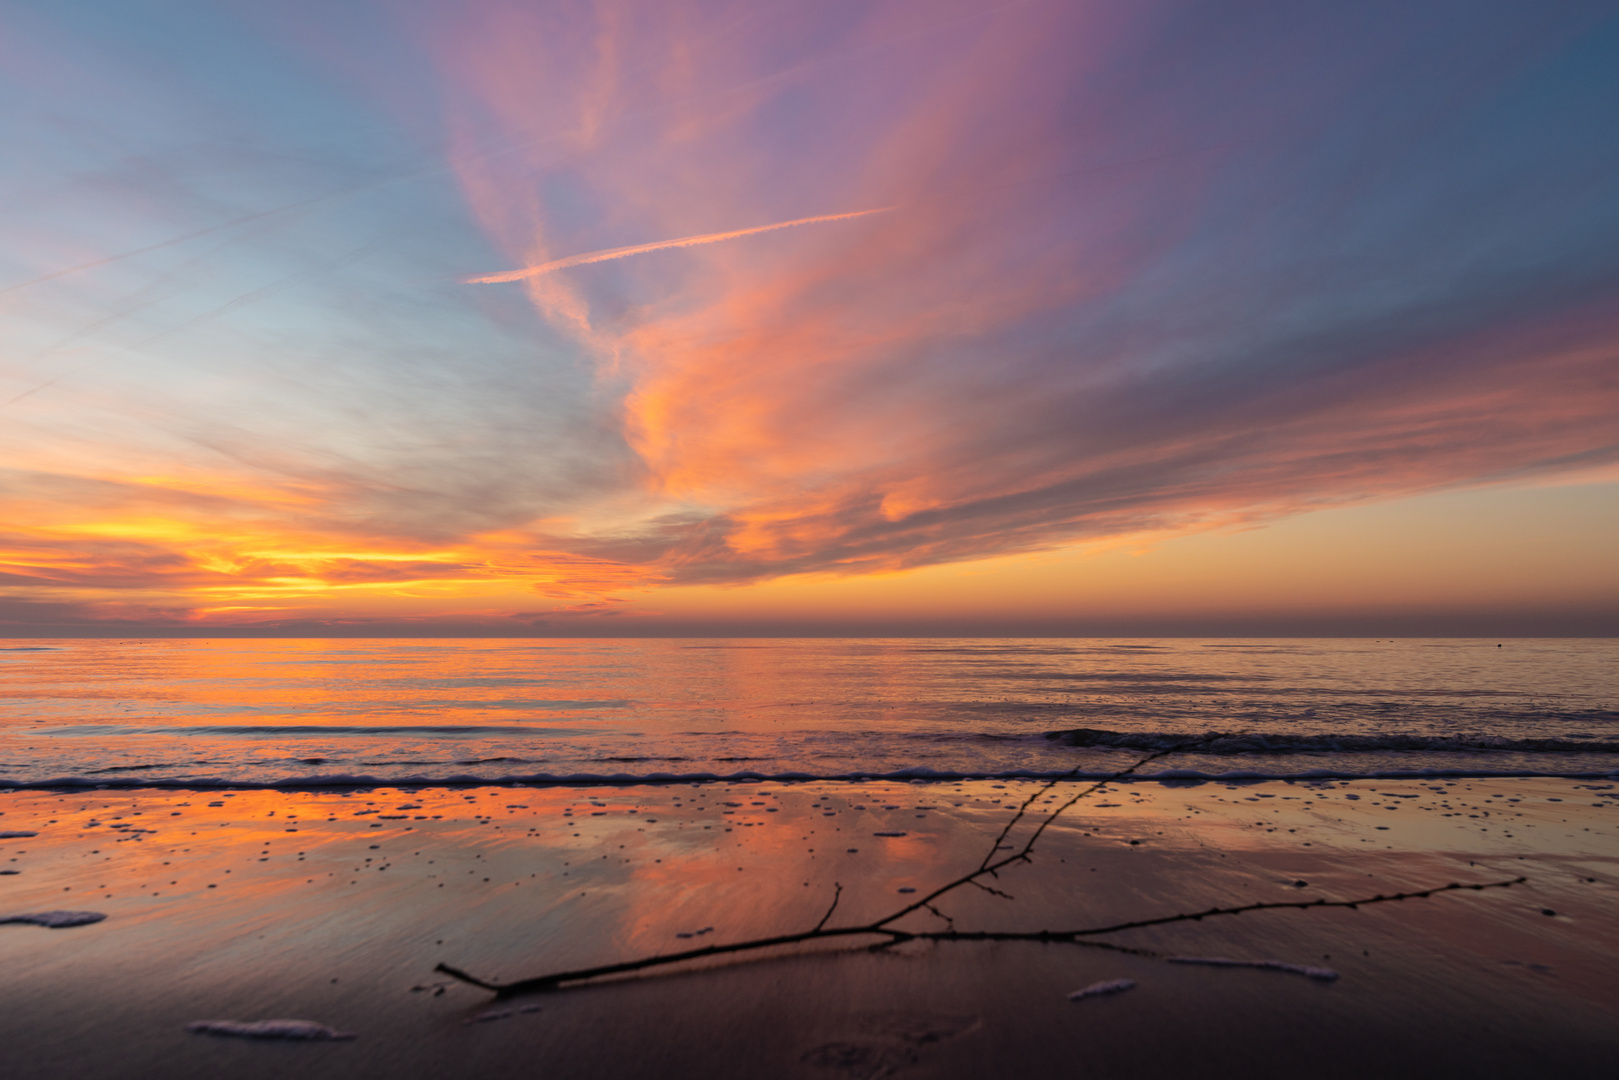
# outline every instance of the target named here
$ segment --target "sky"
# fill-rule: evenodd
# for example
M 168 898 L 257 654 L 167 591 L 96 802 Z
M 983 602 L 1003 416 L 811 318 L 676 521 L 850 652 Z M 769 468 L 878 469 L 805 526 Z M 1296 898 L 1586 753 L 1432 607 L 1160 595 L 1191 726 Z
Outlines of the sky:
M 1571 634 L 1619 634 L 1619 2 L 1554 1 L 750 0 L 390 0 L 56 0 L 0 6 L 0 635 L 142 634 Z

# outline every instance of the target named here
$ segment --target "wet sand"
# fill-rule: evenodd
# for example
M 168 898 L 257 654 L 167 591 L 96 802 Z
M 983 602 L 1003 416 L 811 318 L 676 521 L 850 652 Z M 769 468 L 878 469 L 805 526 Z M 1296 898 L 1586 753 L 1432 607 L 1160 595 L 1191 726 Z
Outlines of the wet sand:
M 1281 970 L 1202 967 L 1058 943 L 914 943 L 876 953 L 838 944 L 748 960 L 735 958 L 504 1002 L 433 973 L 440 960 L 497 981 L 811 927 L 843 884 L 836 923 L 867 921 L 973 866 L 1032 785 L 1017 782 L 724 784 L 591 788 L 376 789 L 346 792 L 77 791 L 0 793 L 0 831 L 38 834 L 0 839 L 1 915 L 64 909 L 105 912 L 104 922 L 66 929 L 0 924 L 6 1005 L 0 1012 L 0 1073 L 21 1078 L 493 1075 L 750 1077 L 1221 1076 L 1612 1076 L 1619 1032 L 1619 788 L 1608 781 L 1496 780 L 1123 784 L 1074 808 L 1042 841 L 1034 865 L 1008 869 L 998 883 L 1014 900 L 962 888 L 939 904 L 961 929 L 1065 929 L 1257 901 L 1351 897 L 1527 875 L 1527 885 L 1345 910 L 1264 912 L 1110 935 L 1105 940 L 1158 952 L 1331 967 L 1341 977 L 1326 983 Z M 351 1042 L 274 1042 L 186 1032 L 193 1021 L 304 1018 L 356 1036 Z M 1069 991 L 1121 977 L 1137 984 L 1126 992 L 1069 1002 Z M 906 926 L 943 925 L 921 913 Z

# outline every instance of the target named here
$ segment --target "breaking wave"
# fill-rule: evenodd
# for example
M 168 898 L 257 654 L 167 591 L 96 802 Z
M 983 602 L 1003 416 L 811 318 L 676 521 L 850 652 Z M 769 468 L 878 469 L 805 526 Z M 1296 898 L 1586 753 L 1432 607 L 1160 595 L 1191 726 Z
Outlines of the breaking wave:
M 1486 735 L 1429 736 L 1410 734 L 1305 734 L 1250 732 L 1236 733 L 1204 733 L 1124 732 L 1101 729 L 1083 728 L 1048 732 L 1046 738 L 1069 746 L 1142 751 L 1180 750 L 1204 754 L 1383 753 L 1488 753 L 1492 752 L 1576 754 L 1583 753 L 1619 754 L 1619 742 L 1576 736 L 1519 739 Z
M 710 771 L 629 773 L 621 772 L 446 774 L 383 775 L 339 773 L 262 780 L 199 776 L 160 778 L 63 776 L 33 781 L 0 780 L 0 790 L 151 789 L 186 790 L 297 790 L 513 786 L 536 787 L 622 787 L 678 784 L 906 781 L 916 783 L 985 780 L 989 781 L 1112 780 L 1117 783 L 1162 783 L 1182 786 L 1211 782 L 1394 780 L 1536 777 L 1619 780 L 1619 769 L 1601 768 L 1579 770 L 1455 767 L 1442 766 L 1410 768 L 1320 768 L 1296 771 L 1254 769 L 1212 770 L 1189 768 L 1169 768 L 1122 777 L 1106 767 L 1068 770 L 1016 769 L 969 771 L 915 767 L 887 770 L 832 772 L 784 770 L 718 772 Z

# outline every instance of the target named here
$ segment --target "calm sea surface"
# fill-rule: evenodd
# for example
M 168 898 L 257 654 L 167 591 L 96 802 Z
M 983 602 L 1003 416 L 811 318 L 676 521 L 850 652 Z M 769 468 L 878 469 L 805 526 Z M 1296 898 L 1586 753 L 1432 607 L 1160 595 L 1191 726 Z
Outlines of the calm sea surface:
M 1601 777 L 1619 771 L 1619 640 L 1585 640 L 1212 640 L 1204 639 L 304 640 L 0 640 L 0 785 L 323 785 L 416 782 L 575 782 L 717 777 L 1014 776 L 1112 772 L 1146 753 L 1217 732 L 1221 736 L 1149 765 L 1153 777 L 1361 776 L 1528 773 Z

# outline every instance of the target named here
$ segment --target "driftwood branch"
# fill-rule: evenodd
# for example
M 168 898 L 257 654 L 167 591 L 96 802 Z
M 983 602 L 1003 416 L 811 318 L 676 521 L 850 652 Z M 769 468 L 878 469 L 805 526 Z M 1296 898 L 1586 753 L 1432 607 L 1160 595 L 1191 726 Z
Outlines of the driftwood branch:
M 1454 883 L 1424 890 L 1339 901 L 1325 900 L 1263 903 L 1164 916 L 1157 918 L 1075 930 L 1003 931 L 902 931 L 874 923 L 861 926 L 821 929 L 647 957 L 631 961 L 545 975 L 509 983 L 490 983 L 444 963 L 437 964 L 436 970 L 504 997 L 558 989 L 564 985 L 716 956 L 853 936 L 876 936 L 885 939 L 877 944 L 884 947 L 909 941 L 1023 941 L 1091 946 L 1148 957 L 1162 957 L 1155 951 L 1087 940 L 1094 936 L 1129 929 L 1197 921 L 1210 917 L 1273 909 L 1357 908 L 1388 902 L 1429 897 L 1450 891 L 1504 888 L 1525 882 L 1525 876 L 1509 880 L 1472 884 Z
M 1349 908 L 1428 897 L 1451 891 L 1504 888 L 1525 882 L 1526 878 L 1471 884 L 1453 883 L 1421 890 L 1346 900 L 1313 900 L 1266 902 L 1189 912 L 1073 930 L 1005 931 L 958 931 L 951 917 L 937 906 L 936 900 L 968 884 L 1009 900 L 1012 896 L 981 881 L 1017 863 L 1030 863 L 1035 846 L 1047 828 L 1076 803 L 1161 758 L 1191 749 L 1221 735 L 1213 735 L 1146 755 L 1128 767 L 1080 790 L 1047 813 L 1021 845 L 1004 843 L 1040 799 L 1077 774 L 1077 768 L 1041 786 L 1025 800 L 997 836 L 977 868 L 942 885 L 884 917 L 856 926 L 827 927 L 841 900 L 842 885 L 836 882 L 833 901 L 818 923 L 810 930 L 739 942 L 714 945 L 570 971 L 557 972 L 507 983 L 493 983 L 441 962 L 435 970 L 503 997 L 560 989 L 564 985 L 736 953 L 751 952 L 850 937 L 876 937 L 875 949 L 912 941 L 1024 941 L 1073 944 L 1158 958 L 1163 954 L 1091 939 L 1116 932 L 1265 910 Z M 901 929 L 893 924 L 918 911 L 925 911 L 944 921 L 948 929 L 931 931 Z M 1012 852 L 996 858 L 998 851 Z

